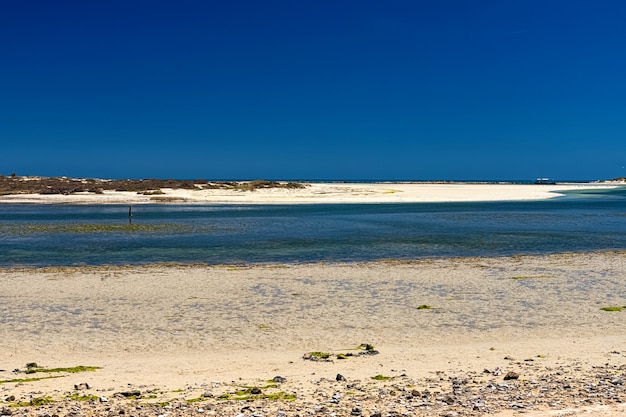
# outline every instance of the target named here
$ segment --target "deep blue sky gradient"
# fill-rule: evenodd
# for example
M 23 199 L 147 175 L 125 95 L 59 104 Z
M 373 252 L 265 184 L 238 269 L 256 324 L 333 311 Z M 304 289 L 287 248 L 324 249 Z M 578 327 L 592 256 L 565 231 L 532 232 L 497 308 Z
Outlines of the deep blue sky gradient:
M 418 179 L 530 179 L 541 175 L 561 179 L 607 179 L 626 175 L 626 2 L 581 0 L 457 1 L 226 1 L 131 1 L 66 1 L 4 0 L 0 5 L 0 174 L 120 178 L 297 179 Z

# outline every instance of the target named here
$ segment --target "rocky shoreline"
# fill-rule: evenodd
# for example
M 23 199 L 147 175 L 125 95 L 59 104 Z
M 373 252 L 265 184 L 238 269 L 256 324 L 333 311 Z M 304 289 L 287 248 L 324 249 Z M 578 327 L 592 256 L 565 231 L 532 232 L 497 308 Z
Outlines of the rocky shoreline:
M 398 376 L 379 375 L 366 380 L 353 379 L 348 376 L 320 377 L 313 374 L 304 380 L 291 380 L 277 375 L 271 380 L 216 382 L 188 386 L 178 390 L 168 391 L 152 386 L 136 386 L 129 383 L 127 391 L 115 392 L 86 384 L 77 384 L 72 391 L 49 393 L 33 390 L 18 397 L 14 396 L 10 386 L 1 387 L 0 415 L 44 417 L 65 416 L 195 416 L 206 415 L 248 417 L 285 416 L 349 416 L 360 417 L 425 416 L 469 416 L 487 414 L 492 415 L 508 411 L 536 415 L 543 412 L 571 415 L 593 408 L 604 416 L 611 412 L 620 413 L 626 411 L 626 355 L 614 350 L 608 362 L 600 366 L 584 366 L 578 362 L 549 368 L 540 364 L 542 358 L 529 358 L 521 360 L 506 357 L 507 364 L 504 369 L 497 367 L 480 371 L 435 372 L 428 378 L 414 378 L 398 370 Z

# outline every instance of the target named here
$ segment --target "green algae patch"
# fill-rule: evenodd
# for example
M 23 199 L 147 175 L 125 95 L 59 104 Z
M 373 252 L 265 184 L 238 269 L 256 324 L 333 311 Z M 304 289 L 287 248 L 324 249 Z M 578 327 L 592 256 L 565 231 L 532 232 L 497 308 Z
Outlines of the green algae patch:
M 42 377 L 24 378 L 5 380 L 0 380 L 0 386 L 1 384 L 10 383 L 24 383 L 33 382 L 41 380 L 59 378 L 66 377 L 61 375 L 60 375 L 58 376 L 48 376 Z
M 537 275 L 533 276 L 516 276 L 509 278 L 512 280 L 524 280 L 537 279 L 541 279 L 552 278 L 552 276 L 548 275 Z
M 256 400 L 285 401 L 291 401 L 295 400 L 295 395 L 286 393 L 287 392 L 282 391 L 266 393 L 262 390 L 271 390 L 277 388 L 277 384 L 269 380 L 267 385 L 259 387 L 245 386 L 241 386 L 237 387 L 236 391 L 231 393 L 224 393 L 217 397 L 218 400 L 229 401 L 251 401 Z
M 66 398 L 71 400 L 78 401 L 92 401 L 97 400 L 100 398 L 98 396 L 94 395 L 86 394 L 88 395 L 81 395 L 78 393 L 73 393 L 73 394 L 66 396 Z
M 375 350 L 375 347 L 371 344 L 367 343 L 363 343 L 356 347 L 357 350 L 362 350 L 371 351 Z
M 425 304 L 423 304 L 419 306 L 416 308 L 419 310 L 431 310 L 432 308 L 432 306 Z
M 206 401 L 206 397 L 205 399 L 203 396 L 201 397 L 186 399 L 185 401 L 186 403 L 191 404 L 198 402 Z
M 39 373 L 72 373 L 93 372 L 102 368 L 95 366 L 77 366 L 73 367 L 51 368 L 51 369 L 39 367 L 27 367 L 29 368 L 24 372 L 28 374 Z
M 371 379 L 379 381 L 384 381 L 392 379 L 392 377 L 381 375 L 383 374 L 378 374 L 378 375 L 371 377 Z
M 281 391 L 276 393 L 264 394 L 250 394 L 238 395 L 238 393 L 230 394 L 225 393 L 217 397 L 217 399 L 225 401 L 249 401 L 258 400 L 281 401 L 295 401 L 296 398 L 295 395 Z
M 38 398 L 34 398 L 27 402 L 19 402 L 11 404 L 11 407 L 27 407 L 34 406 L 36 407 L 45 405 L 53 402 L 52 398 L 48 397 L 36 397 Z
M 240 389 L 236 391 L 236 395 L 240 395 L 255 394 L 255 390 L 256 391 L 264 389 L 277 388 L 277 384 L 275 384 L 273 380 L 271 381 L 267 381 L 269 382 L 267 385 L 260 387 L 244 386 L 240 387 Z
M 607 306 L 609 307 L 603 307 L 599 310 L 611 312 L 621 311 L 626 309 L 626 306 Z
M 331 355 L 331 354 L 327 352 L 313 351 L 315 352 L 310 352 L 311 357 L 317 358 L 320 359 L 328 359 Z

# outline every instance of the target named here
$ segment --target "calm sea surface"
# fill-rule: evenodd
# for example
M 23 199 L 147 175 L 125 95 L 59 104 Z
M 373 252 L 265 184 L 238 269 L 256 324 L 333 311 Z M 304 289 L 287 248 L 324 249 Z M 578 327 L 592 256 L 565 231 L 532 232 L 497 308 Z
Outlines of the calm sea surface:
M 332 261 L 357 261 L 383 259 L 410 259 L 455 256 L 489 256 L 617 249 L 626 249 L 626 187 L 608 191 L 581 191 L 553 200 L 534 202 L 316 205 L 226 205 L 138 205 L 133 207 L 132 225 L 128 219 L 128 206 L 76 205 L 0 205 L 0 266 L 22 266 L 137 264 L 164 262 L 205 263 L 209 264 Z

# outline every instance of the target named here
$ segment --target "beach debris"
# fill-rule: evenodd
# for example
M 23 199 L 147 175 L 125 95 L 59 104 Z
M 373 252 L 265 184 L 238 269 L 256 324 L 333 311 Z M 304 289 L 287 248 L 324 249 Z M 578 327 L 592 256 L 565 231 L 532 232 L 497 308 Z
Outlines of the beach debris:
M 506 380 L 515 380 L 519 379 L 519 374 L 513 371 L 509 371 L 504 377 L 503 379 Z
M 346 379 L 343 375 L 338 373 L 336 376 L 336 381 L 346 381 Z
M 375 355 L 379 354 L 379 351 L 375 349 L 375 347 L 371 344 L 367 343 L 363 343 L 356 348 L 365 351 L 358 353 L 361 355 Z
M 314 351 L 303 354 L 303 359 L 307 360 L 323 362 L 334 362 L 331 358 L 333 356 L 339 360 L 343 360 L 347 359 L 351 357 L 365 355 L 375 355 L 379 354 L 379 351 L 375 349 L 373 345 L 368 343 L 363 343 L 353 349 L 361 351 L 357 353 L 348 352 L 342 353 L 332 354 L 328 352 Z
M 84 383 L 75 384 L 74 387 L 75 390 L 87 390 L 91 388 L 91 386 L 87 383 L 82 382 Z

